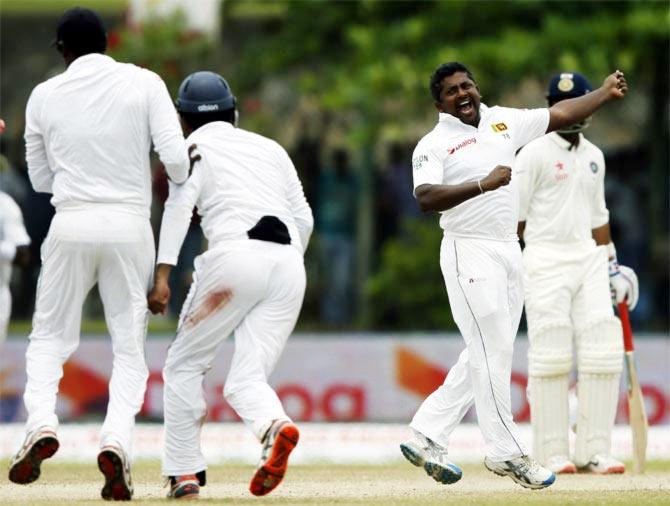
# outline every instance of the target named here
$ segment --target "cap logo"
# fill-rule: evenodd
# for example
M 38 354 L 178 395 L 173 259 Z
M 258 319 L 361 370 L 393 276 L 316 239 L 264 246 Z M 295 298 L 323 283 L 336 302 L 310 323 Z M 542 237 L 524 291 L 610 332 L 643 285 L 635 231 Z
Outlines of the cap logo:
M 220 110 L 218 104 L 202 104 L 197 107 L 198 112 L 208 112 Z
M 573 89 L 575 85 L 573 79 L 572 74 L 563 74 L 557 85 L 558 89 L 563 92 L 568 92 Z

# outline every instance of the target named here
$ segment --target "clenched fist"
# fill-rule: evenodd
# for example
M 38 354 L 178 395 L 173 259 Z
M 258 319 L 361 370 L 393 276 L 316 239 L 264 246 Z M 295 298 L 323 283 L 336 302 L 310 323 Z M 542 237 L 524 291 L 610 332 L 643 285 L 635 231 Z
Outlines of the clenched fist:
M 508 166 L 497 165 L 485 178 L 483 178 L 480 182 L 481 187 L 484 192 L 492 191 L 502 186 L 506 186 L 510 183 L 512 174 L 512 169 Z
M 620 99 L 624 97 L 628 90 L 628 86 L 624 76 L 623 72 L 618 70 L 610 75 L 604 80 L 602 88 L 607 91 L 612 99 Z

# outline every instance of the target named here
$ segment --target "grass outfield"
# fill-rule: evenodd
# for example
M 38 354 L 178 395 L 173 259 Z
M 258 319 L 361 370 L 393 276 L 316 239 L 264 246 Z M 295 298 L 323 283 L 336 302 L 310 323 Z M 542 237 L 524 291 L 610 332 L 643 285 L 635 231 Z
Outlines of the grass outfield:
M 329 504 L 412 505 L 442 505 L 446 503 L 474 505 L 512 504 L 553 505 L 575 504 L 584 505 L 657 505 L 670 503 L 670 461 L 657 461 L 649 464 L 646 474 L 642 476 L 627 474 L 621 476 L 561 475 L 556 483 L 547 489 L 539 491 L 525 490 L 507 478 L 498 477 L 485 470 L 482 465 L 464 465 L 464 477 L 456 484 L 447 486 L 436 483 L 420 469 L 407 464 L 396 464 L 381 466 L 321 465 L 291 467 L 283 483 L 269 496 L 262 498 L 252 497 L 248 491 L 248 483 L 253 471 L 252 466 L 235 465 L 213 466 L 208 471 L 208 485 L 201 490 L 201 501 L 211 504 L 256 504 L 325 505 Z M 28 486 L 10 484 L 5 471 L 0 478 L 0 494 L 2 504 L 59 505 L 95 503 L 99 501 L 102 476 L 94 464 L 68 464 L 46 461 L 43 466 L 41 480 Z M 136 502 L 151 504 L 165 504 L 164 497 L 167 489 L 162 487 L 159 462 L 137 462 L 133 469 Z M 0 462 L 3 470 L 7 470 L 7 461 Z

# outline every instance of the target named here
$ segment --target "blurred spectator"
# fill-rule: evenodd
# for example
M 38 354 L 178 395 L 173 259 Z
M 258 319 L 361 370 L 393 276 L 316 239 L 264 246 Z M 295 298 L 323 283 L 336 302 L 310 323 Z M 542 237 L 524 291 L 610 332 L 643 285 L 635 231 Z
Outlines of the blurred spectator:
M 333 154 L 332 166 L 325 167 L 318 177 L 316 215 L 316 231 L 318 235 L 319 261 L 321 273 L 321 316 L 324 322 L 333 325 L 341 325 L 350 323 L 353 311 L 352 290 L 355 227 L 357 211 L 357 187 L 356 178 L 350 166 L 348 153 L 342 149 L 336 149 Z
M 194 260 L 203 250 L 204 237 L 200 224 L 200 218 L 194 208 L 190 225 L 178 258 L 178 263 L 171 271 L 169 279 L 170 288 L 172 293 L 168 308 L 170 316 L 178 317 L 180 309 L 183 305 L 192 281 L 192 277 L 194 270 Z M 162 164 L 158 163 L 158 167 L 154 174 L 153 190 L 155 199 L 154 203 L 159 210 L 154 216 L 162 216 L 164 204 L 168 196 L 168 181 L 166 172 Z
M 7 146 L 5 136 L 0 137 L 0 190 L 10 195 L 13 199 L 20 207 L 24 206 L 28 193 L 30 188 L 27 181 L 16 169 L 11 163 L 7 157 Z
M 307 128 L 303 120 L 300 124 L 301 135 L 298 139 L 294 148 L 291 153 L 291 157 L 301 180 L 306 198 L 312 209 L 315 209 L 317 187 L 317 183 L 321 169 L 320 159 L 321 143 L 320 139 L 306 133 Z
M 387 164 L 387 169 L 380 174 L 380 191 L 377 196 L 376 237 L 380 245 L 388 238 L 396 235 L 400 232 L 402 222 L 409 219 L 418 219 L 422 214 L 413 193 L 413 186 L 410 148 L 399 143 L 392 143 L 389 149 Z

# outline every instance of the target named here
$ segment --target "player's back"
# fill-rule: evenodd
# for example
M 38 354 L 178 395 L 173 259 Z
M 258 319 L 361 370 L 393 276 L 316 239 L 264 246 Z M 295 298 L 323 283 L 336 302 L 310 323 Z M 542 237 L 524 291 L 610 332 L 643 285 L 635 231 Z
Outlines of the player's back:
M 94 53 L 82 56 L 73 61 L 65 72 L 43 83 L 36 88 L 31 99 L 38 128 L 43 138 L 49 165 L 54 174 L 52 203 L 57 207 L 96 203 L 120 203 L 139 213 L 148 215 L 151 193 L 149 154 L 151 142 L 149 110 L 153 86 L 163 86 L 159 77 L 153 73 L 130 64 L 118 63 L 106 55 Z
M 296 221 L 304 216 L 305 220 L 311 220 L 311 212 L 305 200 L 301 185 L 294 167 L 285 150 L 276 142 L 257 134 L 238 128 L 226 122 L 213 122 L 203 126 L 190 135 L 186 143 L 196 143 L 202 159 L 194 169 L 194 176 L 203 178 L 200 193 L 196 203 L 202 219 L 203 230 L 211 246 L 223 241 L 247 238 L 247 233 L 264 216 L 275 216 L 287 226 L 292 243 L 302 249 L 301 240 Z

